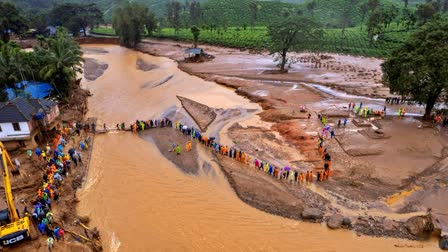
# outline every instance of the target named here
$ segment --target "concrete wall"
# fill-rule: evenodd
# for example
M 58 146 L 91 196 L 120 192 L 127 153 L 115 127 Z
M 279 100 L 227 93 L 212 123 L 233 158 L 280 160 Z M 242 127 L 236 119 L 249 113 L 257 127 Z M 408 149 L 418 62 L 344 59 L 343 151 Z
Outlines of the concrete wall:
M 19 122 L 20 130 L 21 131 L 15 131 L 13 127 L 12 123 L 0 123 L 0 126 L 2 130 L 0 133 L 0 141 L 16 140 L 20 139 L 29 139 L 31 131 L 32 131 L 32 127 L 29 122 Z
M 60 115 L 60 112 L 58 106 L 54 106 L 56 107 L 53 107 L 49 113 L 46 113 L 46 117 L 45 118 L 46 122 L 50 124 L 54 122 L 53 121 Z

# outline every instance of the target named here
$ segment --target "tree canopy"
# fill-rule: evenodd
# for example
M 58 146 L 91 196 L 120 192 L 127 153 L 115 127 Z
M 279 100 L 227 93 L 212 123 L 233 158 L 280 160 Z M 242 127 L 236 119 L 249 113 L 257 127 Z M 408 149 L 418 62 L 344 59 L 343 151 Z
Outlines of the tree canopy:
M 448 84 L 448 21 L 444 20 L 434 20 L 423 26 L 420 30 L 413 34 L 407 42 L 398 49 L 394 51 L 388 59 L 382 64 L 384 83 L 389 86 L 391 92 L 396 92 L 402 95 L 409 96 L 415 100 L 426 104 L 426 108 L 424 118 L 429 119 L 433 108 L 440 96 L 442 92 L 447 90 Z
M 178 1 L 172 0 L 166 4 L 167 13 L 166 11 L 166 18 L 168 23 L 171 27 L 175 28 L 176 31 L 180 29 L 181 25 L 181 18 L 180 13 L 181 9 L 181 5 Z
M 268 25 L 268 34 L 271 40 L 270 49 L 271 53 L 280 55 L 279 59 L 280 61 L 279 65 L 281 71 L 285 71 L 285 65 L 288 63 L 287 52 L 292 49 L 296 51 L 303 50 L 303 45 L 312 41 L 317 42 L 323 34 L 319 24 L 309 17 L 302 16 L 295 14 L 287 14 L 286 16 L 276 20 L 275 19 L 269 27 Z
M 71 32 L 76 35 L 77 35 L 82 28 L 84 35 L 86 37 L 86 30 L 88 26 L 92 27 L 100 23 L 103 19 L 102 13 L 98 7 L 94 4 L 63 3 L 65 4 L 57 5 L 51 10 L 50 14 L 51 20 L 54 25 L 63 26 L 67 28 Z
M 40 44 L 31 52 L 22 51 L 18 45 L 11 41 L 6 43 L 0 41 L 0 91 L 0 98 L 5 100 L 4 93 L 5 89 L 22 80 L 26 80 L 45 81 L 53 84 L 59 96 L 59 98 L 63 100 L 69 96 L 70 87 L 76 77 L 76 73 L 82 73 L 82 52 L 77 42 L 71 37 L 64 30 L 60 29 L 55 37 L 44 38 L 40 36 Z
M 192 26 L 191 29 L 190 29 L 193 35 L 194 47 L 195 48 L 197 48 L 200 32 L 200 29 L 196 26 Z
M 23 17 L 13 4 L 9 3 L 0 2 L 0 26 L 1 40 L 8 43 L 10 36 L 10 31 L 18 34 L 26 30 L 27 28 L 25 19 Z
M 149 10 L 145 5 L 139 3 L 133 2 L 127 2 L 115 9 L 113 16 L 113 27 L 120 38 L 121 45 L 128 47 L 135 47 L 141 40 L 142 35 L 145 31 L 145 27 L 149 34 L 150 34 L 155 30 L 157 25 L 155 17 Z

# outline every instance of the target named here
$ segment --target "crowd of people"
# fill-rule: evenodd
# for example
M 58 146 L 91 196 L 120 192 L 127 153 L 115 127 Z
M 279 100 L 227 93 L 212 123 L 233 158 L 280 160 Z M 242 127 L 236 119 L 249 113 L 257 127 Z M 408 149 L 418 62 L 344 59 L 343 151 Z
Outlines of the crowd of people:
M 326 152 L 321 154 L 325 161 L 324 169 L 314 174 L 312 170 L 306 171 L 306 173 L 300 171 L 289 166 L 281 167 L 275 165 L 268 162 L 253 158 L 244 151 L 218 143 L 214 137 L 208 137 L 202 134 L 197 130 L 195 128 L 186 126 L 181 123 L 176 121 L 174 127 L 174 128 L 190 138 L 185 145 L 186 152 L 191 151 L 192 141 L 197 141 L 213 151 L 217 154 L 231 158 L 244 164 L 264 172 L 277 179 L 301 184 L 306 182 L 310 183 L 314 181 L 323 181 L 328 179 L 331 173 L 330 171 L 331 165 L 331 156 Z M 181 147 L 177 144 L 173 144 L 173 147 L 178 149 Z
M 165 118 L 166 119 L 159 119 L 153 120 L 151 119 L 146 121 L 144 120 L 136 120 L 136 122 L 131 124 L 130 127 L 133 133 L 137 133 L 137 131 L 140 131 L 151 128 L 164 127 L 172 127 L 172 123 L 169 119 Z M 122 123 L 116 125 L 118 131 L 119 130 L 125 130 L 125 125 L 126 124 Z
M 316 174 L 311 170 L 304 172 L 294 169 L 289 166 L 286 166 L 282 168 L 268 162 L 253 158 L 244 151 L 218 143 L 215 137 L 208 137 L 193 127 L 189 127 L 178 121 L 174 122 L 166 118 L 162 119 L 152 120 L 138 120 L 130 125 L 129 129 L 134 133 L 152 128 L 173 127 L 181 133 L 189 138 L 185 144 L 184 148 L 181 147 L 181 144 L 173 143 L 171 151 L 180 156 L 183 148 L 187 153 L 192 150 L 193 141 L 203 144 L 206 147 L 220 155 L 234 159 L 244 164 L 265 172 L 271 176 L 280 180 L 285 180 L 293 182 L 301 183 L 327 180 L 331 174 L 330 170 L 331 166 L 331 156 L 326 152 L 322 153 L 322 157 L 325 161 L 325 163 L 322 171 L 318 171 Z M 118 130 L 126 130 L 123 123 L 116 125 Z
M 392 104 L 390 105 L 397 104 L 403 104 L 405 103 L 405 99 L 403 98 L 400 99 L 400 97 L 387 97 L 385 101 L 388 104 Z
M 71 126 L 67 125 L 57 133 L 52 142 L 52 145 L 48 144 L 45 149 L 35 148 L 34 153 L 40 162 L 45 164 L 43 171 L 43 184 L 37 190 L 36 200 L 33 203 L 33 210 L 30 214 L 26 206 L 24 212 L 32 217 L 32 220 L 42 235 L 46 235 L 47 239 L 47 245 L 50 250 L 53 248 L 55 239 L 57 241 L 64 239 L 65 232 L 63 228 L 59 226 L 54 222 L 52 210 L 53 204 L 57 204 L 60 196 L 58 191 L 63 181 L 70 172 L 73 163 L 75 170 L 78 164 L 82 164 L 82 157 L 81 152 L 87 150 L 90 138 L 80 140 L 79 147 L 80 151 L 73 147 L 68 149 L 67 143 L 72 140 L 75 147 L 74 138 L 76 133 L 80 137 L 80 132 L 83 128 L 83 124 L 75 123 Z M 31 159 L 31 149 L 27 151 Z

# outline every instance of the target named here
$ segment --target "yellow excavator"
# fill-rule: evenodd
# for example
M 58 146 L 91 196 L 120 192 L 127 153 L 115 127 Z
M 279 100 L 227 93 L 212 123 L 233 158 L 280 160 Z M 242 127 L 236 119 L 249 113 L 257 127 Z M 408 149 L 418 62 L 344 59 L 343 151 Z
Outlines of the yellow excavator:
M 4 210 L 0 210 L 0 246 L 7 246 L 12 245 L 26 239 L 26 238 L 30 237 L 31 232 L 30 225 L 30 219 L 28 215 L 24 215 L 21 219 L 15 205 L 10 182 L 10 177 L 9 173 L 8 164 L 9 164 L 13 170 L 15 168 L 2 142 L 0 142 L 0 150 L 1 168 L 3 176 L 3 181 L 5 192 L 5 196 L 7 205 L 7 209 Z

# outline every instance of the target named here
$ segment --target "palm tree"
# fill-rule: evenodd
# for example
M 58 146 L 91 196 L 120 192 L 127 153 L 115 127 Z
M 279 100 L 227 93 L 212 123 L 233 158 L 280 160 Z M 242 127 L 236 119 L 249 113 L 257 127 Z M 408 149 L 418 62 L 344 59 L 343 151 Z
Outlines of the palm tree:
M 18 63 L 20 51 L 20 48 L 15 44 L 11 42 L 3 43 L 5 42 L 0 41 L 0 83 L 3 89 L 9 87 L 21 80 L 20 72 L 18 69 L 19 63 Z
M 61 97 L 60 98 L 65 100 L 69 95 L 71 85 L 75 79 L 77 73 L 82 73 L 82 64 L 83 60 L 82 56 L 82 52 L 79 45 L 70 37 L 69 37 L 65 31 L 59 30 L 55 38 L 50 38 L 46 39 L 44 46 L 36 48 L 37 55 L 44 55 L 44 64 L 39 73 L 42 78 L 52 83 L 55 88 Z

